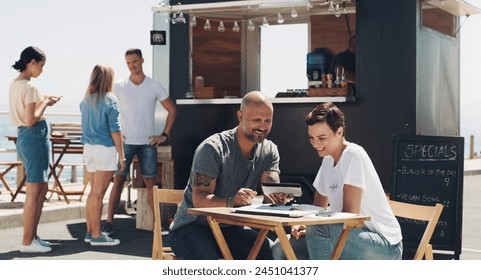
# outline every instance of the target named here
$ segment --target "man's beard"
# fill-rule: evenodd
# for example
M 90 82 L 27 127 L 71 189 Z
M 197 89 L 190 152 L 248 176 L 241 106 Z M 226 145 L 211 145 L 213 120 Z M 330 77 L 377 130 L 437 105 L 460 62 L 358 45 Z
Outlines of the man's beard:
M 244 125 L 243 127 L 243 132 L 246 137 L 247 138 L 251 141 L 255 143 L 259 143 L 263 142 L 266 137 L 268 133 L 267 131 L 257 130 L 265 133 L 261 135 L 256 134 L 254 131 L 258 129 L 254 129 L 252 133 L 248 131 L 246 127 Z

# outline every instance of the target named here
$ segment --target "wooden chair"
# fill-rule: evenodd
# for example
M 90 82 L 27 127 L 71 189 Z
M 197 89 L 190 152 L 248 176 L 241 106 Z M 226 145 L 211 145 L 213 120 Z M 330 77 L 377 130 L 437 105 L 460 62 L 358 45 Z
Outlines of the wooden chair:
M 12 169 L 17 168 L 17 173 L 20 167 L 21 169 L 22 167 L 22 162 L 20 161 L 13 161 L 11 162 L 0 162 L 1 167 L 2 166 L 6 166 L 6 169 L 2 170 L 0 170 L 0 179 L 2 183 L 12 197 L 12 203 L 13 201 L 15 196 L 13 192 L 5 179 L 6 176 Z M 17 186 L 17 190 L 19 187 L 20 186 Z M 23 185 L 23 180 L 22 183 Z
M 154 186 L 153 197 L 154 195 L 154 232 L 152 252 L 152 260 L 175 260 L 176 258 L 170 247 L 163 247 L 162 234 L 161 207 L 160 203 L 178 204 L 182 201 L 183 197 L 183 190 L 167 189 L 159 189 L 158 186 Z
M 415 220 L 426 221 L 427 223 L 426 227 L 414 256 L 414 260 L 422 260 L 423 258 L 427 260 L 433 260 L 433 253 L 432 246 L 433 245 L 429 244 L 434 231 L 440 216 L 443 209 L 443 205 L 438 203 L 434 206 L 419 205 L 403 202 L 389 200 L 389 203 L 393 212 L 396 217 L 411 219 Z
M 80 123 L 50 123 L 51 145 L 52 161 L 54 165 L 57 177 L 60 177 L 65 167 L 68 166 L 72 169 L 72 176 L 74 183 L 76 178 L 76 167 L 81 166 L 83 169 L 83 189 L 75 191 L 64 191 L 62 186 L 60 186 L 56 181 L 50 190 L 51 194 L 49 198 L 55 193 L 63 195 L 67 201 L 66 195 L 80 195 L 79 201 L 81 201 L 88 184 L 88 177 L 86 174 L 85 164 L 81 163 L 65 163 L 59 160 L 59 157 L 62 157 L 67 154 L 83 154 L 83 144 L 81 141 L 82 132 Z M 68 142 L 61 141 L 66 138 Z

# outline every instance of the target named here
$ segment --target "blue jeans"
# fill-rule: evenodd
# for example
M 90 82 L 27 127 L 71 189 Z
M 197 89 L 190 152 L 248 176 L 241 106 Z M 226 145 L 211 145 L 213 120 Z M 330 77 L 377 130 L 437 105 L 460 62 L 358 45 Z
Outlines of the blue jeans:
M 350 260 L 399 260 L 402 256 L 402 242 L 392 245 L 382 236 L 365 228 L 359 229 L 351 229 L 349 236 L 339 259 Z M 331 224 L 329 225 L 319 225 L 307 226 L 306 235 L 306 241 L 310 259 L 323 260 L 329 259 L 335 245 L 343 228 L 343 224 Z
M 40 120 L 31 127 L 23 126 L 18 127 L 17 132 L 17 141 L 16 146 L 18 155 L 24 166 L 27 177 L 26 183 L 42 183 L 47 181 L 49 158 L 49 152 L 48 129 L 47 124 L 45 120 Z
M 289 241 L 295 253 L 298 260 L 309 260 L 309 257 L 307 249 L 306 240 L 305 236 L 301 236 L 299 239 L 295 239 L 292 235 L 289 239 Z M 272 247 L 272 251 L 273 257 L 276 260 L 286 260 L 287 258 L 279 241 L 277 238 Z
M 146 178 L 155 178 L 157 175 L 157 151 L 156 147 L 148 145 L 134 145 L 124 144 L 124 154 L 126 162 L 126 167 L 122 173 L 118 174 L 124 177 L 130 173 L 130 167 L 134 157 L 136 154 L 140 165 L 140 169 L 143 177 Z
M 370 231 L 366 228 L 360 229 L 351 229 L 346 243 L 341 254 L 340 259 L 349 260 L 401 260 L 403 247 L 401 242 L 395 245 L 391 245 L 385 238 L 378 234 Z M 332 224 L 330 225 L 319 225 L 307 226 L 306 235 L 297 240 L 291 237 L 290 242 L 298 259 L 324 260 L 328 260 L 338 239 L 343 228 L 343 224 Z M 277 239 L 272 249 L 275 260 L 285 260 L 286 257 Z
M 172 249 L 178 259 L 187 260 L 215 260 L 222 259 L 223 257 L 218 246 L 211 229 L 209 226 L 199 225 L 190 223 L 169 233 L 170 243 Z M 254 230 L 237 226 L 230 226 L 221 228 L 227 244 L 234 258 L 244 260 L 246 259 L 259 233 Z M 268 239 L 265 239 L 259 252 L 257 259 L 267 260 L 272 259 L 272 254 L 269 245 Z

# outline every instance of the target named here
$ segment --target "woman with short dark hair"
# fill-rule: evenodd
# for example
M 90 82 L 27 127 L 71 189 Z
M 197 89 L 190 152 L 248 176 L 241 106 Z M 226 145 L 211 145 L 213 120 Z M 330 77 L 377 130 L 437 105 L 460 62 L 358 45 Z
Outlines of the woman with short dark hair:
M 402 238 L 400 226 L 390 207 L 380 180 L 372 162 L 365 150 L 361 146 L 345 140 L 345 121 L 343 112 L 332 103 L 328 102 L 318 106 L 307 115 L 306 120 L 310 142 L 312 146 L 323 160 L 313 184 L 316 190 L 313 204 L 320 207 L 327 208 L 334 212 L 347 212 L 371 217 L 370 221 L 364 221 L 364 228 L 356 228 L 351 230 L 340 258 L 352 260 L 357 259 L 364 260 L 373 259 L 377 260 L 384 259 L 393 260 L 402 258 Z M 300 252 L 307 251 L 310 259 L 329 259 L 343 228 L 343 224 L 325 224 L 327 225 L 293 226 L 291 230 L 291 242 L 294 248 Z M 279 246 L 275 245 L 273 250 L 275 258 L 283 258 Z M 306 238 L 301 238 L 304 234 Z

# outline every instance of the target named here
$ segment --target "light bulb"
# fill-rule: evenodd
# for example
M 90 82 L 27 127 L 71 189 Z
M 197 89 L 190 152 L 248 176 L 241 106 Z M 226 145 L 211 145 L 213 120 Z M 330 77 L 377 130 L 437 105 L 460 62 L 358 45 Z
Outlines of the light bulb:
M 174 13 L 172 16 L 171 20 L 172 24 L 176 24 L 177 22 L 177 14 Z
M 335 12 L 335 16 L 338 17 L 340 17 L 341 13 L 340 9 L 339 4 L 336 4 Z
M 284 19 L 280 13 L 278 13 L 277 21 L 280 25 L 281 24 L 284 22 Z
M 292 7 L 291 16 L 293 18 L 297 18 L 298 14 L 294 7 Z
M 247 27 L 248 31 L 252 31 L 255 30 L 255 26 L 252 21 L 253 20 L 249 20 L 248 22 L 248 26 Z
M 184 23 L 186 22 L 185 18 L 182 11 L 181 13 L 180 11 L 180 13 L 177 18 L 177 22 Z
M 207 19 L 205 25 L 204 26 L 204 30 L 208 31 L 211 30 L 211 27 L 209 19 Z
M 218 29 L 219 32 L 224 32 L 225 30 L 224 24 L 223 21 L 220 21 L 220 23 Z
M 329 13 L 332 14 L 334 13 L 334 5 L 333 1 L 330 1 L 329 7 L 328 10 Z
M 269 24 L 266 18 L 267 17 L 263 17 L 262 26 L 265 28 L 269 26 Z
M 232 29 L 234 32 L 239 32 L 240 30 L 239 26 L 236 20 L 234 23 L 234 25 Z
M 197 25 L 196 16 L 192 16 L 190 23 L 191 28 L 192 27 L 196 27 Z

